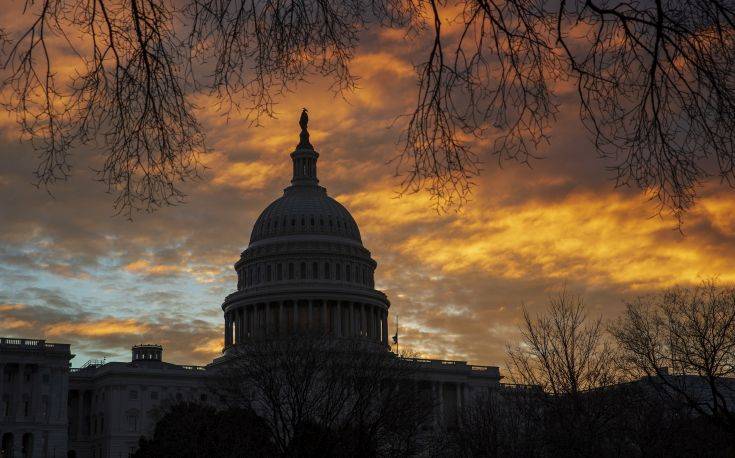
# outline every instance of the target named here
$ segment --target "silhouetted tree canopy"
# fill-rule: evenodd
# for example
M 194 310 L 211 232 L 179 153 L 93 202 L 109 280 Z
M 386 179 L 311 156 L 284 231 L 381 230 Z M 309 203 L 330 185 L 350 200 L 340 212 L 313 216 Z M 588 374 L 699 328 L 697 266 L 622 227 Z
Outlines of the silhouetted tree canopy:
M 735 443 L 735 289 L 718 286 L 714 281 L 707 281 L 698 287 L 672 289 L 655 296 L 643 297 L 627 305 L 625 313 L 614 323 L 611 330 L 621 350 L 623 359 L 621 366 L 634 377 L 647 377 L 652 381 L 651 386 L 662 396 L 685 407 L 697 415 L 709 420 Z
M 318 456 L 347 456 L 360 457 L 383 456 L 410 456 L 418 453 L 422 431 L 431 423 L 434 401 L 428 386 L 421 386 L 415 366 L 387 351 L 362 344 L 336 341 L 316 335 L 303 335 L 297 338 L 278 339 L 238 346 L 230 350 L 227 362 L 218 367 L 211 389 L 225 405 L 235 408 L 253 408 L 267 427 L 271 440 L 281 456 L 316 456 L 311 453 L 319 450 Z
M 99 179 L 116 195 L 115 208 L 123 213 L 175 203 L 184 197 L 178 183 L 198 177 L 205 136 L 194 114 L 194 95 L 208 91 L 227 108 L 239 107 L 256 123 L 260 116 L 271 116 L 277 99 L 313 74 L 330 77 L 337 92 L 356 86 L 349 66 L 363 30 L 373 27 L 401 27 L 416 47 L 417 92 L 415 109 L 404 120 L 403 150 L 396 159 L 406 192 L 428 189 L 439 208 L 462 203 L 468 196 L 483 159 L 493 154 L 500 160 L 530 161 L 548 140 L 561 99 L 559 82 L 574 84 L 580 117 L 619 185 L 635 185 L 657 198 L 662 209 L 680 217 L 694 204 L 700 184 L 712 176 L 731 186 L 735 183 L 735 3 L 731 0 L 698 1 L 530 0 L 294 0 L 18 0 L 20 16 L 8 13 L 2 26 L 4 100 L 40 153 L 36 177 L 45 186 L 69 176 L 73 149 L 95 145 L 100 151 Z M 62 65 L 76 59 L 70 81 L 60 75 Z
M 149 438 L 142 437 L 139 442 L 139 448 L 133 456 L 137 458 L 180 458 L 241 457 L 244 453 L 253 457 L 274 457 L 275 449 L 269 439 L 267 428 L 262 420 L 255 413 L 248 409 L 234 409 L 218 410 L 211 406 L 187 402 L 169 406 L 163 410 L 161 417 L 156 424 L 153 436 Z

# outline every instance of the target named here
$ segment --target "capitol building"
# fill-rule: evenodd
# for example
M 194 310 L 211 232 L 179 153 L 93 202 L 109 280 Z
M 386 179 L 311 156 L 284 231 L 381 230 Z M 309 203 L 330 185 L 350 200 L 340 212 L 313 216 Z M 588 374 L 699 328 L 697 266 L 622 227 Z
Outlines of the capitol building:
M 310 142 L 305 110 L 300 121 L 300 141 L 290 156 L 294 165 L 291 183 L 280 196 L 263 210 L 253 228 L 248 245 L 234 265 L 237 277 L 236 289 L 223 300 L 222 354 L 205 367 L 165 363 L 164 348 L 154 344 L 133 346 L 129 361 L 109 362 L 91 361 L 78 368 L 69 368 L 74 351 L 68 344 L 47 342 L 41 339 L 0 338 L 0 457 L 126 458 L 137 449 L 139 438 L 152 434 L 155 423 L 152 413 L 161 403 L 182 401 L 213 402 L 206 380 L 238 354 L 237 349 L 261 342 L 317 334 L 327 339 L 358 345 L 366 351 L 391 352 L 389 327 L 390 300 L 374 287 L 377 264 L 362 242 L 359 228 L 349 211 L 330 196 L 318 180 L 317 165 L 319 155 Z M 458 410 L 478 392 L 500 386 L 499 367 L 470 365 L 466 362 L 405 358 L 437 395 L 437 420 L 447 424 L 456 421 Z

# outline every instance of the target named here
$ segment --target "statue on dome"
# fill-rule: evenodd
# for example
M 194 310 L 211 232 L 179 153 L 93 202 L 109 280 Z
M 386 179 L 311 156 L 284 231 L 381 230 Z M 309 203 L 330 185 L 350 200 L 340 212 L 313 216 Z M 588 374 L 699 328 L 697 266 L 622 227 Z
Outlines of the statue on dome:
M 306 131 L 307 130 L 308 122 L 308 112 L 306 108 L 303 108 L 302 111 L 299 122 L 300 128 L 301 126 L 302 131 Z
M 299 122 L 301 129 L 300 138 L 300 142 L 297 148 L 312 149 L 313 148 L 309 141 L 309 134 L 307 129 L 308 125 L 308 112 L 306 108 L 303 107 Z

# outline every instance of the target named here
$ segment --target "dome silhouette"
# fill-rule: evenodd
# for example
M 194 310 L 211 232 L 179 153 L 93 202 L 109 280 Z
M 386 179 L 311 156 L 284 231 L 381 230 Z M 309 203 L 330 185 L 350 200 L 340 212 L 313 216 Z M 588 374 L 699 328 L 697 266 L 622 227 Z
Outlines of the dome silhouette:
M 348 210 L 335 200 L 327 195 L 326 190 L 322 187 L 293 186 L 286 189 L 283 196 L 277 199 L 265 208 L 257 220 L 253 228 L 250 240 L 251 244 L 268 238 L 301 234 L 313 234 L 347 238 L 361 243 L 359 228 Z
M 291 182 L 282 195 L 266 207 L 257 219 L 250 236 L 250 243 L 234 266 L 238 277 L 237 290 L 226 297 L 222 307 L 225 317 L 225 349 L 269 339 L 289 338 L 295 335 L 317 333 L 337 339 L 357 340 L 375 348 L 388 349 L 388 311 L 390 304 L 385 294 L 374 287 L 374 274 L 377 264 L 362 243 L 358 226 L 348 210 L 328 194 L 317 178 L 317 160 L 319 156 L 309 141 L 308 118 L 304 110 L 299 123 L 301 127 L 300 142 L 290 156 L 293 162 L 293 174 Z

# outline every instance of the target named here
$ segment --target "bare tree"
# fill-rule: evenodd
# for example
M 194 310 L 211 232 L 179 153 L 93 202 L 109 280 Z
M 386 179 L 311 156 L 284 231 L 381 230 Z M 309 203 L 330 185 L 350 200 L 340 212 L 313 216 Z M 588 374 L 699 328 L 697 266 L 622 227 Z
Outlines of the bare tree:
M 452 456 L 473 457 L 505 457 L 542 456 L 543 446 L 543 426 L 539 396 L 541 392 L 535 387 L 516 386 L 516 387 L 503 386 L 491 389 L 478 395 L 469 402 L 462 406 L 458 428 L 451 432 Z
M 472 186 L 472 179 L 479 171 L 478 143 L 495 142 L 490 149 L 500 160 L 511 158 L 526 163 L 537 153 L 539 144 L 547 141 L 559 102 L 555 80 L 567 79 L 576 84 L 581 117 L 595 142 L 599 154 L 608 160 L 618 185 L 635 185 L 657 198 L 663 210 L 671 210 L 679 218 L 695 201 L 697 188 L 707 176 L 716 175 L 732 187 L 734 183 L 735 73 L 735 2 L 663 1 L 562 0 L 556 3 L 542 0 L 481 0 L 450 3 L 460 9 L 456 16 L 443 22 L 445 1 L 429 0 L 429 22 L 433 24 L 434 40 L 427 60 L 419 66 L 420 89 L 416 110 L 410 118 L 401 159 L 407 167 L 406 190 L 428 187 L 439 203 L 462 202 Z
M 595 456 L 601 454 L 614 424 L 615 416 L 611 407 L 615 402 L 605 388 L 615 383 L 617 379 L 614 352 L 606 337 L 601 318 L 589 319 L 582 298 L 563 291 L 551 299 L 547 312 L 534 318 L 524 309 L 524 323 L 521 329 L 522 339 L 518 345 L 508 348 L 508 371 L 512 382 L 538 387 L 545 395 L 532 397 L 535 407 L 541 411 L 538 434 L 541 436 L 545 454 L 554 455 L 561 453 L 567 456 Z
M 23 12 L 30 25 L 16 34 L 5 55 L 3 86 L 11 95 L 5 106 L 15 113 L 24 133 L 32 139 L 39 152 L 39 162 L 35 173 L 39 185 L 47 186 L 59 180 L 67 180 L 72 170 L 70 155 L 73 148 L 101 143 L 105 152 L 96 170 L 98 178 L 116 198 L 114 208 L 128 215 L 135 209 L 151 210 L 162 205 L 178 203 L 185 197 L 177 183 L 198 177 L 200 169 L 199 155 L 204 149 L 203 136 L 187 92 L 181 65 L 182 52 L 175 34 L 173 5 L 167 0 L 135 0 L 121 1 L 99 0 L 26 0 Z M 59 75 L 59 65 L 68 66 L 76 56 L 73 75 Z M 58 50 L 60 39 L 67 43 L 67 49 Z
M 657 198 L 662 210 L 672 211 L 679 219 L 695 202 L 698 187 L 711 175 L 735 185 L 735 34 L 735 4 L 732 0 L 624 1 L 602 0 L 456 0 L 295 0 L 24 0 L 21 15 L 29 24 L 22 28 L 0 25 L 11 45 L 4 47 L 4 81 L 7 107 L 15 112 L 24 131 L 41 152 L 36 175 L 41 186 L 70 176 L 72 149 L 102 143 L 99 177 L 117 197 L 115 208 L 124 213 L 178 202 L 184 197 L 178 183 L 198 177 L 204 140 L 191 97 L 207 90 L 228 109 L 242 109 L 256 124 L 260 116 L 273 116 L 276 100 L 313 74 L 330 77 L 336 91 L 351 90 L 356 80 L 349 67 L 362 31 L 370 27 L 401 27 L 411 36 L 419 51 L 417 105 L 406 119 L 403 148 L 396 161 L 405 192 L 428 189 L 439 208 L 465 202 L 486 153 L 526 163 L 539 154 L 539 147 L 548 141 L 560 101 L 557 80 L 574 82 L 580 115 L 602 157 L 607 159 L 618 185 L 635 185 Z M 76 58 L 78 71 L 66 81 L 58 70 L 60 60 Z
M 429 424 L 434 407 L 429 391 L 418 389 L 415 367 L 387 351 L 366 348 L 358 343 L 340 343 L 319 337 L 301 336 L 297 338 L 282 339 L 238 347 L 236 354 L 230 356 L 218 372 L 213 389 L 228 406 L 251 409 L 263 418 L 279 451 L 287 455 L 315 447 L 323 456 L 404 456 L 416 453 L 422 426 Z
M 658 392 L 670 400 L 682 403 L 696 414 L 710 419 L 724 431 L 731 434 L 735 431 L 735 289 L 718 287 L 714 281 L 708 281 L 695 288 L 685 289 L 672 289 L 660 295 L 643 298 L 627 305 L 625 313 L 612 327 L 612 332 L 619 344 L 625 364 L 633 378 L 646 377 Z
M 524 309 L 524 322 L 521 330 L 522 340 L 516 347 L 508 347 L 508 367 L 512 381 L 521 384 L 538 386 L 546 392 L 555 395 L 570 395 L 576 397 L 583 392 L 612 384 L 616 379 L 613 348 L 605 338 L 601 318 L 589 320 L 582 298 L 571 294 L 564 290 L 555 297 L 551 298 L 547 312 L 534 318 Z
M 316 73 L 333 78 L 336 91 L 353 88 L 355 80 L 348 67 L 360 32 L 371 20 L 384 25 L 405 25 L 411 21 L 414 7 L 398 0 L 333 2 L 325 0 L 282 1 L 164 0 L 21 0 L 23 27 L 0 24 L 4 55 L 0 81 L 6 91 L 5 107 L 14 112 L 24 134 L 33 141 L 40 155 L 35 173 L 38 185 L 46 187 L 69 177 L 72 171 L 72 151 L 81 147 L 101 148 L 97 176 L 115 196 L 114 209 L 130 217 L 134 212 L 182 202 L 185 196 L 179 184 L 199 178 L 202 167 L 200 156 L 207 149 L 192 98 L 201 91 L 210 92 L 228 108 L 242 109 L 255 123 L 262 116 L 273 116 L 274 98 L 288 92 L 297 83 Z M 59 67 L 75 68 L 73 72 L 60 73 Z

